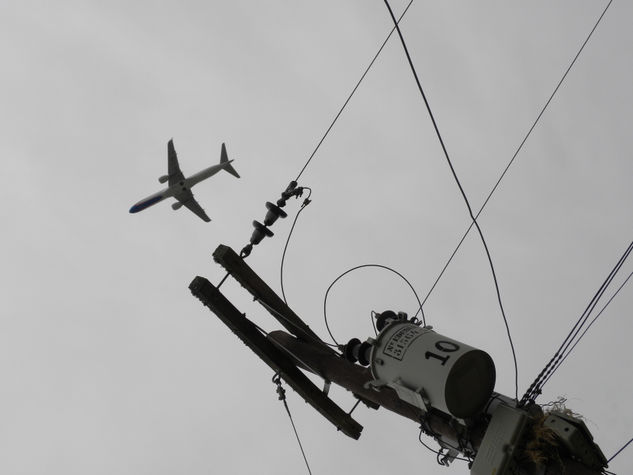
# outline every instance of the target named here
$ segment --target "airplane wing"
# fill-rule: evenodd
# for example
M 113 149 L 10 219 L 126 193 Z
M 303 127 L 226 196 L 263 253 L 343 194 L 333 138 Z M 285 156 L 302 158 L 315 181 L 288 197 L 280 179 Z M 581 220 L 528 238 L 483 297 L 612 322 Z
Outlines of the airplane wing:
M 184 206 L 190 210 L 204 221 L 209 223 L 211 220 L 207 215 L 203 208 L 199 204 L 195 199 L 191 191 L 187 191 L 179 194 L 174 197 L 181 202 L 183 206 Z
M 184 176 L 180 169 L 176 152 L 173 144 L 173 140 L 168 141 L 168 166 L 169 186 L 179 182 L 184 181 Z

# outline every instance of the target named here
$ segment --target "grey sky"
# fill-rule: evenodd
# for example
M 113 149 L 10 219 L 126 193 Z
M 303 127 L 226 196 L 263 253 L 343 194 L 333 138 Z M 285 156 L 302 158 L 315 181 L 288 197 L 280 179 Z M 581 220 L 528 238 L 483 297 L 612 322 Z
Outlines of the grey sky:
M 222 273 L 209 256 L 220 242 L 238 249 L 249 240 L 252 219 L 263 219 L 265 201 L 273 199 L 293 179 L 392 25 L 383 1 L 222 2 L 8 1 L 0 5 L 1 111 L 2 200 L 0 354 L 0 472 L 8 474 L 298 474 L 305 470 L 286 416 L 270 382 L 271 371 L 190 295 L 187 286 L 196 274 L 218 281 Z M 633 67 L 633 4 L 616 1 L 480 220 L 496 266 L 519 361 L 521 391 L 526 388 L 551 355 L 631 239 Z M 323 337 L 322 298 L 329 283 L 346 268 L 371 261 L 394 266 L 425 295 L 468 223 L 467 212 L 446 164 L 398 42 L 391 41 L 301 180 L 314 189 L 313 202 L 302 215 L 287 256 L 286 289 L 290 305 Z M 416 0 L 401 27 L 458 173 L 474 207 L 478 208 L 604 7 L 605 1 L 436 2 Z M 630 352 L 632 288 L 627 286 L 548 386 L 540 402 L 566 395 L 570 407 L 584 416 L 607 457 L 632 435 Z M 468 473 L 462 464 L 443 470 L 417 441 L 417 425 L 385 411 L 356 410 L 357 419 L 366 427 L 359 442 L 341 435 L 289 390 L 289 402 L 314 473 Z M 427 303 L 427 318 L 437 331 L 491 353 L 498 369 L 497 391 L 510 395 L 514 389 L 511 359 L 482 245 L 472 234 Z M 369 269 L 346 277 L 329 295 L 329 319 L 337 340 L 370 336 L 369 311 L 391 308 L 413 312 L 416 304 L 408 289 L 389 273 Z M 135 201 L 159 189 L 157 178 L 166 172 L 166 142 L 173 137 L 185 175 L 217 162 L 222 141 L 243 179 L 221 174 L 195 188 L 197 198 L 213 220 L 207 225 L 186 210 L 173 212 L 166 202 L 135 216 L 126 212 Z M 278 290 L 279 262 L 290 219 L 274 225 L 275 236 L 256 248 L 248 262 Z M 275 325 L 235 283 L 222 288 L 239 308 L 268 330 Z M 632 448 L 613 462 L 613 472 L 633 472 Z M 332 396 L 346 409 L 354 399 L 339 389 Z M 393 0 L 394 11 L 401 12 L 406 2 Z

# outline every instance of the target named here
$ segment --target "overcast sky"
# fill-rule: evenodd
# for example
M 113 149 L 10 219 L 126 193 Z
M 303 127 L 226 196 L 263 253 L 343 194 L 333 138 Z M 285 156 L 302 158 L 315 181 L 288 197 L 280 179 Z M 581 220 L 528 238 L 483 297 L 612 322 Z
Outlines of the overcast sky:
M 0 6 L 0 124 L 3 185 L 1 189 L 0 472 L 4 474 L 306 474 L 288 419 L 270 381 L 273 372 L 189 293 L 188 284 L 198 274 L 217 282 L 223 274 L 210 255 L 220 242 L 239 250 L 249 240 L 252 219 L 263 219 L 266 201 L 273 201 L 298 172 L 392 25 L 383 1 L 67 1 L 4 1 Z M 520 393 L 535 378 L 633 237 L 632 203 L 633 4 L 616 0 L 480 219 L 494 261 L 518 356 Z M 425 295 L 470 221 L 397 40 L 388 45 L 300 181 L 313 189 L 313 202 L 302 214 L 287 255 L 285 288 L 290 305 L 325 339 L 322 311 L 324 290 L 341 271 L 369 261 L 394 267 Z M 401 26 L 453 162 L 474 208 L 478 209 L 607 2 L 575 0 L 521 2 L 415 0 Z M 633 288 L 628 285 L 545 389 L 540 403 L 567 396 L 569 408 L 581 413 L 607 457 L 633 435 L 631 352 Z M 468 473 L 463 463 L 444 470 L 417 441 L 418 426 L 387 411 L 358 408 L 354 415 L 365 428 L 359 442 L 344 437 L 289 389 L 287 398 L 314 473 Z M 498 392 L 513 395 L 512 363 L 487 261 L 479 238 L 471 234 L 426 304 L 427 320 L 438 332 L 486 351 L 496 360 Z M 368 269 L 345 277 L 331 292 L 328 304 L 330 325 L 338 341 L 371 336 L 370 311 L 390 308 L 415 313 L 415 301 L 408 288 L 389 272 Z M 242 180 L 223 173 L 196 187 L 196 196 L 213 221 L 206 224 L 185 209 L 174 212 L 166 202 L 133 216 L 129 206 L 161 188 L 156 179 L 167 172 L 166 142 L 173 137 L 185 175 L 217 163 L 223 141 Z M 257 247 L 247 262 L 279 290 L 279 261 L 291 220 L 274 224 L 275 236 Z M 240 310 L 267 330 L 279 327 L 236 283 L 228 281 L 222 289 Z M 613 472 L 633 473 L 632 448 L 613 461 Z M 338 387 L 330 394 L 344 409 L 352 408 L 354 398 Z M 612 289 L 633 270 L 629 262 Z M 394 11 L 401 12 L 407 2 L 392 0 Z M 300 203 L 292 200 L 285 209 L 294 214 Z

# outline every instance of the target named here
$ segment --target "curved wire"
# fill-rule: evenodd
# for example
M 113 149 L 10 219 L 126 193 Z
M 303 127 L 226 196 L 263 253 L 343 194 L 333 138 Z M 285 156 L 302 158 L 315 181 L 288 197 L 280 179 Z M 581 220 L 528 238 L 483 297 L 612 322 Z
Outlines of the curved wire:
M 370 319 L 374 332 L 375 335 L 378 336 L 378 331 L 376 325 L 375 318 L 376 312 L 372 310 L 370 313 Z
M 373 267 L 380 268 L 388 270 L 402 278 L 413 292 L 418 303 L 422 318 L 423 325 L 426 326 L 425 316 L 419 296 L 410 282 L 401 274 L 395 270 L 387 266 L 379 264 L 364 264 L 349 269 L 341 274 L 330 284 L 325 293 L 323 305 L 324 319 L 327 330 L 332 340 L 338 346 L 340 346 L 334 337 L 329 327 L 327 316 L 327 301 L 328 295 L 332 287 L 343 277 L 349 273 L 362 268 Z
M 431 109 L 419 79 L 404 39 L 392 10 L 389 4 L 388 0 L 384 0 L 399 36 L 411 70 L 430 117 L 437 136 L 452 174 L 466 205 L 469 215 L 477 230 L 482 242 L 491 270 L 499 306 L 505 327 L 511 350 L 514 364 L 515 376 L 515 399 L 518 399 L 518 367 L 515 349 L 501 297 L 499 286 L 492 258 L 482 231 L 477 221 L 465 191 L 457 175 Z
M 422 441 L 423 428 L 420 428 L 419 436 L 418 439 L 421 444 L 430 451 L 434 453 L 435 454 L 439 454 L 439 451 L 436 450 L 432 448 Z
M 421 444 L 430 451 L 437 455 L 439 465 L 443 465 L 439 460 L 439 458 L 442 454 L 443 453 L 432 448 L 424 442 L 422 440 L 423 429 L 421 428 L 420 430 L 418 439 L 420 443 Z M 455 460 L 470 462 L 470 460 L 465 458 L 459 457 L 455 457 Z
M 289 243 L 294 230 L 298 219 L 301 213 L 310 202 L 310 198 L 312 193 L 312 189 L 308 187 L 302 187 L 308 191 L 308 196 L 304 200 L 299 210 L 297 211 L 287 238 L 285 244 L 282 255 L 280 266 L 280 283 L 281 291 L 284 302 L 287 306 L 287 301 L 285 293 L 284 284 L 284 279 L 283 275 L 285 258 Z

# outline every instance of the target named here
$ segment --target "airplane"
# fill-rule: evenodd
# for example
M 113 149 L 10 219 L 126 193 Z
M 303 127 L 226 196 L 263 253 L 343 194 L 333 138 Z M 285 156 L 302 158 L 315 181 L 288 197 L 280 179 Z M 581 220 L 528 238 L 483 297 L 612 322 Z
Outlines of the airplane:
M 221 170 L 225 170 L 237 178 L 241 177 L 230 163 L 234 160 L 228 160 L 225 144 L 222 143 L 220 163 L 207 168 L 187 178 L 185 178 L 179 167 L 177 156 L 173 143 L 173 138 L 168 143 L 168 175 L 163 175 L 158 179 L 160 183 L 168 182 L 168 187 L 138 202 L 131 207 L 129 213 L 136 213 L 145 209 L 169 197 L 174 197 L 177 201 L 171 205 L 173 210 L 177 210 L 183 206 L 189 209 L 199 217 L 206 222 L 211 221 L 203 209 L 194 198 L 191 189 L 196 184 L 212 176 Z

